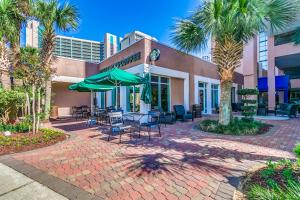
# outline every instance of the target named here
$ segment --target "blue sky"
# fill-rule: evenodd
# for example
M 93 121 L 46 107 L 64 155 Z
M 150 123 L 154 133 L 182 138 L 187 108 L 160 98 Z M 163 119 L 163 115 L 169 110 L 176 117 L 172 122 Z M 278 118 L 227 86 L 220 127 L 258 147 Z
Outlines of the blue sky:
M 170 36 L 171 27 L 174 21 L 174 17 L 185 17 L 199 5 L 200 0 L 70 0 L 71 3 L 77 5 L 80 15 L 80 26 L 78 30 L 67 33 L 60 33 L 58 34 L 69 36 L 99 41 L 102 41 L 104 33 L 108 32 L 120 36 L 135 30 L 143 32 L 157 38 L 161 42 L 171 45 Z

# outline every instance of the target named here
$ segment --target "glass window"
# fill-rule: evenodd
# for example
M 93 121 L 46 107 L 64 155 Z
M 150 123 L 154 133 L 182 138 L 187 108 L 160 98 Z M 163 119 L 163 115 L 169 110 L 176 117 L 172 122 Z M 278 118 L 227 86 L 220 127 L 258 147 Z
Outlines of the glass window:
M 158 76 L 151 76 L 151 82 L 155 82 L 158 83 Z
M 128 88 L 128 101 L 129 101 L 127 105 L 127 110 L 130 112 L 139 112 L 140 110 L 140 88 L 135 86 L 131 86 L 129 87 Z
M 202 109 L 204 113 L 207 113 L 207 83 L 201 82 L 199 82 L 199 104 L 203 105 L 202 106 Z
M 155 76 L 151 76 L 152 95 L 152 98 L 151 109 L 155 109 L 159 107 L 160 108 L 165 111 L 169 111 L 170 105 L 170 97 L 169 82 L 169 78 L 165 77 Z
M 217 110 L 219 106 L 219 85 L 217 84 L 212 84 L 211 87 L 211 96 L 212 108 L 213 110 Z
M 232 103 L 236 103 L 236 89 L 237 88 L 233 87 L 231 89 L 231 101 Z

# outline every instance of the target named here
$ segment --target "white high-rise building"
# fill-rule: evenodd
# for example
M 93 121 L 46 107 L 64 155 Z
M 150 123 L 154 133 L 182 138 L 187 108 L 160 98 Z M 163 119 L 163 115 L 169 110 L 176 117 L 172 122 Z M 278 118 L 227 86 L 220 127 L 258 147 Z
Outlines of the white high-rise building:
M 121 39 L 120 50 L 122 50 L 130 46 L 136 42 L 144 38 L 155 41 L 157 41 L 157 39 L 151 36 L 141 32 L 137 31 L 133 31 L 133 32 L 126 34 L 122 40 Z

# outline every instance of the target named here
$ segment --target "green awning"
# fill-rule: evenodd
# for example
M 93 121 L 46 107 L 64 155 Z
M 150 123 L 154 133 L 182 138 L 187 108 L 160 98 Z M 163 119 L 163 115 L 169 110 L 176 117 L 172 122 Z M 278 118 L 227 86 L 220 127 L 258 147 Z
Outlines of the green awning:
M 118 68 L 113 68 L 113 69 L 91 76 L 85 79 L 85 83 L 92 84 L 97 84 L 115 86 L 129 86 L 142 84 L 143 82 L 142 78 L 138 76 L 125 71 Z
M 88 84 L 82 81 L 82 82 L 77 83 L 73 84 L 68 87 L 69 90 L 74 90 L 80 92 L 92 92 L 90 91 L 97 92 L 103 92 L 108 91 L 114 89 L 114 87 L 105 85 L 92 84 Z

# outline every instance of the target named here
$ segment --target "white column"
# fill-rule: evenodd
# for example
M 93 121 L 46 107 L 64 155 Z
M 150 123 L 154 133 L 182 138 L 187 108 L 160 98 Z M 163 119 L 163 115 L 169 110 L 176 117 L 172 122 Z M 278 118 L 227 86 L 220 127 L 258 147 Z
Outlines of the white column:
M 120 107 L 124 110 L 122 111 L 127 112 L 127 91 L 125 86 L 121 86 L 123 87 L 120 87 Z
M 100 92 L 96 92 L 96 98 L 97 106 L 100 107 L 101 107 L 101 102 L 102 104 L 101 100 L 102 101 L 101 97 L 101 93 Z
M 110 106 L 112 106 L 112 91 L 108 91 L 107 94 L 107 104 L 108 108 Z
M 206 90 L 207 95 L 206 100 L 207 110 L 207 114 L 212 114 L 212 104 L 213 102 L 211 100 L 211 95 L 212 97 L 211 91 L 211 87 L 212 85 L 210 81 L 209 83 L 208 81 Z
M 186 110 L 187 110 L 191 109 L 189 107 L 189 75 L 188 77 L 184 79 L 184 106 Z

